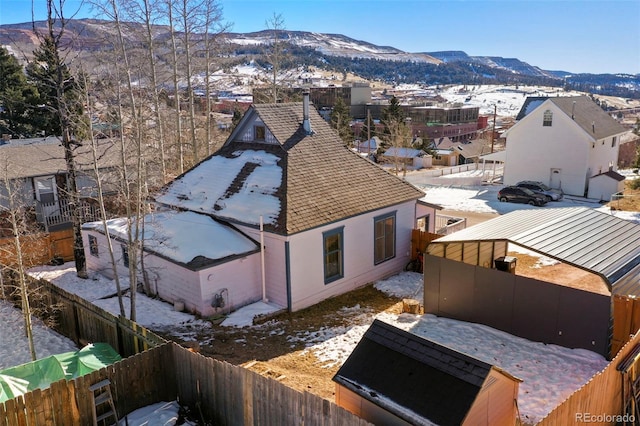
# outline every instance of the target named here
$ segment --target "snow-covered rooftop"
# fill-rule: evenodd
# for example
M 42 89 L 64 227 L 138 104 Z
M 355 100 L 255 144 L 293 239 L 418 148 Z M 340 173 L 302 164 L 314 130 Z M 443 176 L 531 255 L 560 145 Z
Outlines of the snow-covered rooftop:
M 238 231 L 218 222 L 206 215 L 190 212 L 166 211 L 145 215 L 144 237 L 145 249 L 181 263 L 187 264 L 199 256 L 213 260 L 220 260 L 234 255 L 238 255 L 257 250 L 256 243 Z M 107 227 L 110 235 L 126 241 L 130 222 L 125 218 L 118 218 L 107 221 Z M 92 222 L 83 225 L 83 229 L 94 229 L 104 233 L 104 228 L 102 222 Z M 135 225 L 130 232 L 135 233 Z
M 164 193 L 155 198 L 159 202 L 194 211 L 209 213 L 215 212 L 216 216 L 257 225 L 262 215 L 264 223 L 274 224 L 281 210 L 280 200 L 275 193 L 282 183 L 282 168 L 277 164 L 279 158 L 265 151 L 257 150 L 245 150 L 236 152 L 233 157 L 212 156 L 184 175 L 175 179 Z M 224 193 L 248 163 L 256 165 L 246 178 L 242 187 L 238 192 L 231 194 Z

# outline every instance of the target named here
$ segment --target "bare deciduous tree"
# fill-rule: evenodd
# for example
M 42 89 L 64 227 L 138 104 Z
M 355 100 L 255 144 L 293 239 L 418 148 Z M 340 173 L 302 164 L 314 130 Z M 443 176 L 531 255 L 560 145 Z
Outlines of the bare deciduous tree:
M 57 121 L 57 125 L 53 127 L 61 133 L 62 145 L 64 149 L 67 177 L 67 194 L 71 208 L 74 233 L 74 252 L 75 264 L 78 277 L 83 278 L 87 277 L 85 257 L 81 233 L 82 218 L 77 183 L 77 174 L 74 156 L 74 150 L 78 145 L 77 139 L 83 135 L 77 134 L 79 122 L 82 116 L 82 104 L 79 100 L 77 82 L 67 63 L 73 61 L 65 56 L 68 45 L 64 40 L 68 20 L 64 14 L 65 0 L 47 0 L 47 27 L 46 32 L 42 33 L 34 27 L 34 31 L 40 39 L 40 46 L 35 52 L 35 60 L 28 67 L 30 77 L 38 80 L 39 90 L 44 97 L 45 108 L 50 111 Z
M 25 332 L 28 339 L 30 352 L 32 360 L 37 360 L 32 330 L 31 315 L 31 311 L 25 274 L 25 270 L 24 257 L 22 248 L 25 231 L 24 231 L 26 220 L 24 216 L 24 203 L 21 199 L 19 192 L 19 185 L 9 179 L 9 174 L 7 170 L 8 164 L 4 168 L 3 180 L 5 195 L 1 200 L 7 215 L 8 223 L 11 227 L 11 231 L 13 239 L 13 260 L 12 265 L 5 265 L 11 268 L 17 277 L 18 281 L 22 312 L 24 320 Z
M 265 24 L 267 29 L 271 31 L 272 35 L 271 43 L 266 54 L 267 61 L 271 64 L 272 70 L 272 79 L 271 83 L 273 98 L 273 103 L 278 103 L 278 74 L 279 74 L 282 62 L 282 47 L 281 34 L 285 27 L 284 19 L 281 14 L 274 13 L 272 17 L 267 20 Z

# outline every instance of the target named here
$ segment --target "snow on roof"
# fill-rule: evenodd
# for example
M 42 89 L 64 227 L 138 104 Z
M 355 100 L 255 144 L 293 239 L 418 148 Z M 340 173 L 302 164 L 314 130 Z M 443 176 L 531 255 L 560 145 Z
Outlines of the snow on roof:
M 388 157 L 412 158 L 417 157 L 424 153 L 422 150 L 407 148 L 391 147 L 384 152 L 383 156 Z
M 260 150 L 235 151 L 231 157 L 214 155 L 172 182 L 163 194 L 156 197 L 158 202 L 196 211 L 211 213 L 215 212 L 216 216 L 258 225 L 261 214 L 265 223 L 273 224 L 277 219 L 281 208 L 280 201 L 276 193 L 282 182 L 282 168 L 277 164 L 279 157 Z M 237 192 L 230 194 L 227 190 L 243 171 L 247 173 L 246 178 Z M 252 169 L 247 168 L 247 165 L 253 165 Z
M 452 155 L 454 152 L 450 149 L 436 149 L 435 152 L 438 155 Z
M 187 264 L 199 256 L 213 260 L 221 260 L 230 256 L 242 254 L 257 250 L 257 244 L 252 240 L 233 228 L 222 224 L 207 216 L 192 212 L 180 212 L 167 211 L 145 215 L 144 238 L 145 249 L 178 262 Z M 125 217 L 106 221 L 111 236 L 122 239 L 127 239 L 127 227 L 128 221 Z M 83 225 L 83 229 L 92 229 L 104 232 L 102 222 L 93 222 Z

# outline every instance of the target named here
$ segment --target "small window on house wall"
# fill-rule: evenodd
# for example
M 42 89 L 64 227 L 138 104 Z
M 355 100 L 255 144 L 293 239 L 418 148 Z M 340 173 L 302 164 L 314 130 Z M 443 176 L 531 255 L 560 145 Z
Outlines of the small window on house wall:
M 428 232 L 430 224 L 430 214 L 425 216 L 417 219 L 416 224 L 417 224 L 417 228 L 421 230 L 423 232 Z
M 89 238 L 89 244 L 90 254 L 96 257 L 100 257 L 99 256 L 98 242 L 96 237 L 92 235 L 89 235 L 88 240 Z
M 378 264 L 395 257 L 395 237 L 396 231 L 395 216 L 395 212 L 389 215 L 374 218 L 374 264 Z
M 553 115 L 552 111 L 548 110 L 545 110 L 543 114 L 543 126 L 548 127 L 552 126 L 552 121 Z
M 255 126 L 254 129 L 255 136 L 255 140 L 262 141 L 264 141 L 266 137 L 266 130 L 265 126 Z
M 341 278 L 344 276 L 343 265 L 343 227 L 323 233 L 323 250 L 324 258 L 323 262 L 324 266 L 324 280 L 326 285 Z
M 612 140 L 611 147 L 615 147 L 616 146 L 617 138 L 618 137 L 613 137 Z
M 128 247 L 125 245 L 121 245 L 122 252 L 122 256 L 123 264 L 126 268 L 129 268 L 129 258 Z

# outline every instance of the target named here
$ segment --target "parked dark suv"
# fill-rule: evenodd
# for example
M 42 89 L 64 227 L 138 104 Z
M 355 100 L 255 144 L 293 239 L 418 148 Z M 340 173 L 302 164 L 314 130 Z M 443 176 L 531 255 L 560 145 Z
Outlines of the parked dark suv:
M 526 203 L 531 205 L 542 206 L 547 203 L 547 197 L 544 195 L 535 193 L 529 189 L 516 186 L 508 186 L 501 189 L 498 193 L 497 197 L 499 201 L 504 202 Z
M 521 181 L 516 184 L 516 186 L 529 189 L 536 193 L 544 195 L 547 199 L 547 201 L 561 201 L 564 195 L 562 189 L 554 189 L 549 187 L 542 182 L 534 181 Z

